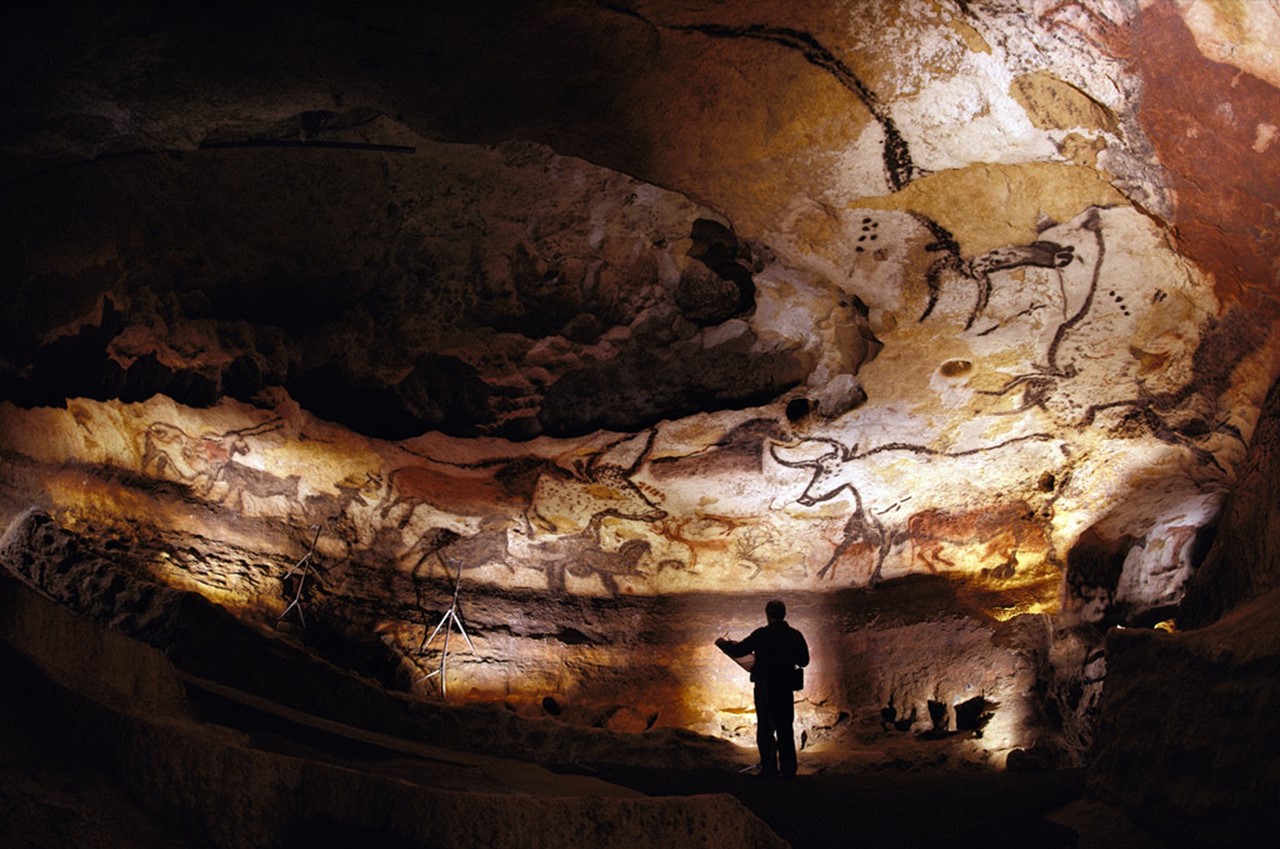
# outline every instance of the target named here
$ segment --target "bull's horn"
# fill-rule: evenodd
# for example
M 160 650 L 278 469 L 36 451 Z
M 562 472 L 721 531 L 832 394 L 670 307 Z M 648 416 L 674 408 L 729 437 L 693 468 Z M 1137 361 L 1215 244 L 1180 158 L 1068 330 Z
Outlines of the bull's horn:
M 777 447 L 794 448 L 803 443 L 785 444 L 781 444 L 771 440 L 770 443 L 770 453 L 776 462 L 786 467 L 795 468 L 817 468 L 818 465 L 817 460 L 807 460 L 797 461 L 784 459 L 777 454 Z

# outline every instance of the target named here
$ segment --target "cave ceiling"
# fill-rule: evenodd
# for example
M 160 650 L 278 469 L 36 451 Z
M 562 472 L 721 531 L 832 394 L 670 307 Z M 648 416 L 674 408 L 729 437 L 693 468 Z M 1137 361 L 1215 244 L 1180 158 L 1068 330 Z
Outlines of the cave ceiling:
M 650 599 L 865 588 L 918 575 L 944 575 L 973 590 L 994 619 L 1066 611 L 1093 621 L 1159 613 L 1177 603 L 1236 474 L 1275 371 L 1277 81 L 1266 62 L 1270 5 L 1241 4 L 1234 18 L 1206 3 L 800 2 L 667 2 L 462 4 L 233 4 L 196 13 L 144 4 L 107 14 L 76 3 L 33 12 L 9 32 L 1 134 L 0 435 L 9 517 L 34 503 L 103 538 L 155 539 L 142 571 L 271 623 L 289 601 L 278 578 L 310 550 L 327 565 L 327 590 L 385 643 L 421 649 L 424 622 L 411 621 L 419 580 L 460 574 L 506 618 L 501 598 Z M 564 690 L 566 672 L 532 665 L 474 671 L 478 689 Z M 569 641 L 588 652 L 602 637 L 585 614 Z M 498 655 L 519 632 L 477 640 Z

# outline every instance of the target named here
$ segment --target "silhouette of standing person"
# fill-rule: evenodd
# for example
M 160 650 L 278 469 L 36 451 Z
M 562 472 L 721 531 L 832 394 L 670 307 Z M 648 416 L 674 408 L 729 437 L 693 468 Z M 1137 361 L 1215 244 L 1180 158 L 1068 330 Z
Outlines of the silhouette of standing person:
M 765 609 L 767 624 L 755 630 L 741 642 L 719 637 L 714 644 L 732 659 L 755 655 L 750 667 L 757 718 L 757 744 L 763 777 L 794 777 L 798 768 L 794 737 L 794 691 L 800 689 L 801 675 L 800 668 L 807 666 L 810 660 L 808 645 L 802 633 L 786 623 L 786 605 L 778 599 L 768 602 Z

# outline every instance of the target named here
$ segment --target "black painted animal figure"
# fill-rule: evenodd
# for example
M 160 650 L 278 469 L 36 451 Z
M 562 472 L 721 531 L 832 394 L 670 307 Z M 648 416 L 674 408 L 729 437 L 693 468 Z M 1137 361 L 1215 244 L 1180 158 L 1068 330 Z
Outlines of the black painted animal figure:
M 1050 471 L 1055 480 L 1064 480 L 1067 473 L 1060 468 L 1068 462 L 1059 440 L 1049 434 L 1039 433 L 1010 438 L 988 446 L 949 452 L 907 443 L 890 443 L 861 452 L 857 443 L 848 446 L 832 438 L 809 438 L 793 445 L 770 444 L 770 454 L 780 466 L 808 471 L 809 480 L 795 502 L 809 507 L 833 500 L 847 490 L 855 504 L 829 560 L 817 573 L 820 578 L 833 573 L 839 564 L 854 554 L 871 558 L 870 581 L 872 585 L 879 581 L 883 564 L 894 547 L 912 538 L 909 522 L 896 527 L 886 525 L 863 495 L 869 485 L 877 492 L 892 491 L 903 486 L 891 470 L 905 463 L 927 468 L 928 493 L 898 492 L 898 499 L 918 496 L 921 506 L 916 515 L 924 515 L 924 511 L 955 503 L 998 503 L 1009 484 L 1002 459 L 1037 468 L 1037 474 Z M 813 444 L 826 447 L 817 456 L 806 456 Z M 1027 482 L 1029 492 L 1036 488 L 1036 479 Z M 780 455 L 779 449 L 799 456 Z
M 580 578 L 596 577 L 612 596 L 620 591 L 617 579 L 625 577 L 639 577 L 645 575 L 640 567 L 643 560 L 652 550 L 649 542 L 637 539 L 627 540 L 615 551 L 606 550 L 601 544 L 600 531 L 605 518 L 623 518 L 609 509 L 593 515 L 582 532 L 532 544 L 529 549 L 533 556 L 523 561 L 522 565 L 541 570 L 546 574 L 548 589 L 554 592 L 565 592 L 565 573 Z
M 223 469 L 238 456 L 247 455 L 250 450 L 248 439 L 280 428 L 283 423 L 279 420 L 273 420 L 251 427 L 229 431 L 219 434 L 191 435 L 178 426 L 165 422 L 152 422 L 142 433 L 141 470 L 187 485 L 201 497 L 208 497 L 219 480 Z
M 224 505 L 242 512 L 275 498 L 284 499 L 279 505 L 287 514 L 299 501 L 301 478 L 297 473 L 282 477 L 230 459 L 220 467 L 214 477 L 213 484 L 224 483 L 228 489 L 221 499 Z
M 455 576 L 461 570 L 481 567 L 493 563 L 501 563 L 514 573 L 514 567 L 508 559 L 510 555 L 508 532 L 504 527 L 482 529 L 475 534 L 463 535 L 445 528 L 433 528 L 418 539 L 407 551 L 406 555 L 418 554 L 409 571 L 414 579 L 431 576 L 433 562 L 437 564 L 445 576 Z M 425 564 L 427 568 L 420 574 L 419 570 Z
M 943 277 L 948 271 L 976 284 L 975 303 L 966 320 L 965 330 L 971 329 L 988 305 L 992 289 L 991 273 L 1022 267 L 1033 267 L 1059 269 L 1066 267 L 1076 258 L 1073 246 L 1040 239 L 1030 244 L 1001 247 L 969 259 L 963 257 L 958 243 L 950 232 L 932 220 L 920 215 L 916 217 L 931 233 L 935 240 L 925 246 L 925 251 L 941 254 L 926 271 L 926 282 L 928 289 L 928 301 L 918 320 L 922 322 L 929 317 L 937 305 L 941 290 Z

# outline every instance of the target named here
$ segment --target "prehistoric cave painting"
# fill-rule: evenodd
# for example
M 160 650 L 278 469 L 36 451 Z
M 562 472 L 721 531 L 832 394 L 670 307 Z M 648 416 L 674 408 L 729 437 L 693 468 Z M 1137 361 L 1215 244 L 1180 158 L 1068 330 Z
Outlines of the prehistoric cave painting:
M 634 478 L 647 459 L 657 433 L 653 430 L 636 436 L 626 436 L 563 463 L 540 457 L 500 458 L 461 464 L 427 457 L 433 466 L 412 465 L 391 471 L 378 513 L 383 520 L 396 519 L 399 531 L 406 529 L 420 506 L 426 505 L 445 513 L 481 517 L 486 529 L 467 537 L 436 527 L 423 534 L 401 555 L 415 583 L 439 570 L 450 574 L 498 562 L 514 571 L 516 565 L 544 572 L 550 591 L 564 592 L 566 574 L 579 578 L 597 578 L 608 593 L 617 594 L 619 578 L 641 575 L 639 561 L 650 553 L 649 542 L 629 540 L 616 551 L 607 550 L 599 539 L 604 519 L 657 523 L 669 515 L 656 504 L 662 493 Z M 509 546 L 509 533 L 523 537 L 526 542 L 513 552 Z M 463 475 L 431 467 L 443 466 L 461 470 Z
M 359 522 L 351 509 L 357 505 L 367 508 L 377 503 L 385 487 L 384 478 L 372 472 L 354 473 L 332 484 L 338 492 L 337 496 L 322 492 L 310 493 L 304 499 L 302 512 L 308 521 L 320 521 L 332 526 L 335 535 L 349 542 L 360 539 L 362 535 Z
M 892 534 L 875 515 L 866 510 L 860 493 L 855 488 L 850 487 L 856 505 L 843 527 L 832 553 L 825 564 L 818 570 L 817 577 L 822 578 L 830 576 L 833 580 L 840 564 L 847 563 L 860 565 L 868 563 L 869 584 L 874 587 L 879 581 L 883 565 L 895 543 L 899 541 L 899 535 Z
M 179 427 L 163 422 L 149 424 L 142 434 L 142 472 L 185 484 L 202 495 L 209 490 L 220 468 L 236 454 L 245 454 L 249 451 L 247 443 L 241 435 L 234 432 L 230 435 L 193 437 Z
M 625 437 L 586 457 L 575 459 L 569 468 L 554 463 L 541 468 L 534 485 L 526 517 L 529 528 L 558 533 L 581 527 L 578 517 L 589 517 L 588 523 L 603 515 L 651 523 L 664 518 L 669 514 L 657 505 L 663 493 L 634 478 L 649 456 L 657 431 L 651 428 L 644 436 Z
M 1063 383 L 1080 375 L 1076 362 L 1060 363 L 1063 346 L 1080 326 L 1089 319 L 1097 303 L 1102 269 L 1106 258 L 1107 250 L 1099 208 L 1095 207 L 1088 210 L 1073 228 L 1093 243 L 1091 269 L 1082 277 L 1061 277 L 1059 282 L 1063 320 L 1056 325 L 1044 351 L 1042 360 L 1031 371 L 1012 376 L 1000 387 L 994 390 L 980 390 L 979 395 L 1002 396 L 1020 390 L 1022 395 L 1017 407 L 1005 414 L 1016 414 L 1037 407 L 1047 412 Z M 1064 247 L 1058 256 L 1067 257 L 1066 263 L 1041 266 L 1063 269 L 1075 258 L 1085 262 L 1082 247 Z M 1112 291 L 1111 298 L 1118 301 L 1116 309 L 1126 318 L 1130 315 L 1122 296 Z M 1085 419 L 1090 417 L 1086 410 Z M 1053 245 L 1057 243 L 1036 243 Z
M 1074 293 L 1074 299 L 1079 299 L 1079 306 L 1074 312 L 1070 312 L 1070 302 L 1073 298 L 1072 294 L 1064 292 L 1064 308 L 1069 314 L 1057 327 L 1045 355 L 1045 364 L 1039 373 L 1053 378 L 1074 377 L 1077 373 L 1074 363 L 1062 368 L 1058 361 L 1058 353 L 1066 336 L 1088 316 L 1093 306 L 1106 253 L 1106 246 L 1098 208 L 1092 208 L 1085 216 L 1079 226 L 1081 230 L 1092 234 L 1096 242 L 1096 253 L 1088 280 L 1083 292 Z
M 962 521 L 953 515 L 926 509 L 915 513 L 899 526 L 887 526 L 881 518 L 895 512 L 900 504 L 891 504 L 876 513 L 864 500 L 856 480 L 876 474 L 867 459 L 873 457 L 888 464 L 904 461 L 931 464 L 931 476 L 940 482 L 961 481 L 967 498 L 976 503 L 1002 504 L 1002 486 L 997 481 L 985 481 L 981 475 L 973 475 L 974 458 L 1036 448 L 1035 460 L 1056 470 L 1043 473 L 1040 482 L 1064 480 L 1069 472 L 1059 474 L 1058 466 L 1064 458 L 1057 439 L 1050 434 L 1038 433 L 1016 437 L 976 449 L 948 452 L 906 443 L 889 443 L 860 453 L 856 443 L 849 447 L 831 438 L 809 438 L 793 445 L 770 444 L 770 455 L 783 467 L 808 470 L 811 477 L 796 502 L 808 507 L 829 501 L 846 490 L 854 500 L 854 509 L 845 523 L 833 553 L 817 573 L 817 577 L 833 576 L 839 564 L 858 558 L 870 561 L 870 585 L 878 583 L 886 559 L 894 547 L 913 538 L 913 529 L 928 546 L 931 537 L 939 545 L 948 540 L 944 528 Z M 799 459 L 780 456 L 778 448 L 803 451 L 807 444 L 827 445 L 827 450 L 816 457 Z M 930 549 L 923 562 L 936 572 L 937 549 Z M 969 543 L 985 541 L 982 533 L 966 535 Z M 1041 483 L 1039 489 L 1048 492 L 1056 487 Z M 1012 518 L 1018 508 L 1011 507 L 1007 518 Z M 1010 555 L 1016 561 L 1016 547 Z M 985 538 L 995 537 L 994 529 Z M 1026 521 L 1037 524 L 1034 516 Z M 988 462 L 999 465 L 992 457 Z
M 384 521 L 398 514 L 397 527 L 404 529 L 409 525 L 419 507 L 425 506 L 456 515 L 489 518 L 516 513 L 523 519 L 525 534 L 578 532 L 595 515 L 605 510 L 620 518 L 654 523 L 668 515 L 657 503 L 664 495 L 656 489 L 634 478 L 647 459 L 657 433 L 655 429 L 639 435 L 624 437 L 564 463 L 541 457 L 503 457 L 464 463 L 424 456 L 430 464 L 397 467 L 389 474 L 379 513 Z M 461 470 L 464 474 L 442 471 L 435 467 Z
M 688 551 L 688 560 L 666 559 L 658 564 L 659 571 L 670 568 L 697 574 L 700 556 L 709 555 L 713 557 L 722 556 L 730 550 L 732 535 L 741 523 L 728 517 L 703 515 L 691 516 L 669 516 L 652 524 L 654 531 L 667 540 L 683 547 Z
M 978 318 L 982 316 L 989 302 L 992 288 L 991 273 L 1021 267 L 1064 268 L 1076 258 L 1073 247 L 1046 240 L 1037 241 L 1027 245 L 1005 246 L 966 260 L 961 254 L 959 245 L 949 231 L 925 216 L 912 213 L 930 232 L 934 240 L 924 246 L 927 252 L 941 254 L 930 265 L 925 275 L 928 289 L 928 301 L 917 321 L 924 322 L 935 309 L 940 295 L 943 276 L 950 272 L 976 284 L 975 302 L 964 325 L 965 330 L 970 330 Z
M 866 250 L 874 246 L 873 243 L 877 241 L 879 237 L 878 231 L 880 222 L 870 217 L 864 217 L 861 222 L 860 233 L 857 238 L 857 243 L 854 249 L 856 253 L 862 253 Z
M 943 254 L 926 271 L 928 301 L 918 320 L 922 322 L 930 317 L 938 303 L 944 275 L 950 272 L 977 284 L 976 300 L 964 324 L 965 331 L 972 330 L 989 305 L 992 293 L 991 273 L 1022 267 L 1034 267 L 1063 270 L 1076 260 L 1086 262 L 1077 246 L 1043 239 L 1028 245 L 1003 247 L 969 260 L 963 258 L 958 244 L 947 230 L 924 216 L 914 215 L 932 233 L 934 240 L 925 246 L 926 251 Z M 1021 413 L 1033 407 L 1047 408 L 1047 401 L 1062 380 L 1076 377 L 1078 373 L 1075 364 L 1059 365 L 1059 355 L 1063 344 L 1073 330 L 1089 316 L 1098 287 L 1106 250 L 1098 207 L 1087 212 L 1075 229 L 1094 243 L 1092 267 L 1082 282 L 1059 277 L 1062 320 L 1056 325 L 1039 362 L 1032 371 L 1012 376 L 999 389 L 978 391 L 982 395 L 1003 396 L 1017 390 L 1023 393 L 1018 406 L 1006 414 Z M 1033 301 L 1022 314 L 1045 307 L 1049 304 Z M 987 335 L 1000 327 L 999 323 L 979 331 L 979 336 Z
M 1003 397 L 1018 393 L 1015 407 L 998 413 L 1013 416 L 1036 407 L 1076 430 L 1091 427 L 1104 411 L 1119 412 L 1115 426 L 1135 433 L 1143 431 L 1165 442 L 1182 445 L 1192 451 L 1202 465 L 1219 465 L 1215 457 L 1196 443 L 1205 436 L 1217 432 L 1239 439 L 1239 431 L 1224 417 L 1214 417 L 1215 400 L 1231 383 L 1232 369 L 1266 339 L 1265 323 L 1237 309 L 1219 318 L 1206 313 L 1198 344 L 1188 341 L 1183 331 L 1163 337 L 1137 338 L 1139 314 L 1149 321 L 1169 298 L 1158 277 L 1135 281 L 1149 287 L 1149 293 L 1135 291 L 1132 281 L 1124 279 L 1126 245 L 1117 251 L 1122 257 L 1111 272 L 1105 269 L 1109 257 L 1105 209 L 1093 206 L 1072 223 L 1057 229 L 1078 241 L 1055 256 L 1080 260 L 1072 273 L 1067 273 L 1070 262 L 1040 266 L 1058 269 L 1059 304 L 1033 303 L 1029 309 L 1048 308 L 1061 312 L 1062 321 L 1048 325 L 1043 351 L 1029 370 L 1010 376 L 997 388 L 975 390 L 980 396 Z M 1096 353 L 1101 347 L 1126 344 L 1130 356 L 1099 360 Z M 1122 279 L 1105 286 L 1104 279 L 1109 274 L 1122 274 Z M 1126 274 L 1142 273 L 1130 267 Z M 1122 217 L 1112 222 L 1123 227 Z
M 395 513 L 400 513 L 396 526 L 403 530 L 409 525 L 419 507 L 426 506 L 461 516 L 492 516 L 502 511 L 504 504 L 523 509 L 528 506 L 528 497 L 513 499 L 508 496 L 501 481 L 494 476 L 464 475 L 453 474 L 430 466 L 410 465 L 395 468 L 388 474 L 379 512 L 380 518 L 385 522 Z M 459 467 L 471 470 L 495 465 L 503 461 L 493 461 L 482 464 L 459 464 L 432 460 L 433 465 Z
M 438 566 L 442 574 L 453 578 L 460 570 L 478 568 L 494 563 L 501 563 L 514 573 L 514 567 L 509 560 L 510 556 L 508 532 L 502 528 L 491 528 L 466 536 L 446 528 L 435 527 L 422 534 L 404 553 L 403 558 L 415 558 L 409 568 L 410 576 L 415 581 L 432 576 L 434 566 Z
M 566 586 L 565 575 L 586 579 L 596 577 L 611 595 L 619 592 L 618 578 L 646 576 L 640 563 L 651 551 L 650 543 L 643 540 L 627 540 L 616 551 L 606 549 L 601 541 L 601 528 L 606 519 L 627 518 L 612 510 L 603 510 L 592 517 L 581 532 L 528 543 L 514 552 L 510 546 L 509 530 L 502 528 L 492 528 L 470 535 L 462 535 L 446 528 L 432 528 L 409 547 L 406 556 L 412 559 L 408 570 L 422 607 L 422 582 L 436 574 L 455 578 L 463 571 L 498 563 L 514 573 L 517 566 L 544 572 L 550 592 L 564 593 Z
M 566 588 L 566 574 L 579 578 L 598 578 L 606 591 L 615 597 L 619 592 L 618 578 L 646 576 L 641 567 L 642 560 L 651 552 L 649 541 L 635 539 L 627 540 L 615 551 L 606 550 L 601 544 L 600 535 L 602 523 L 607 518 L 628 518 L 608 509 L 593 515 L 584 529 L 580 532 L 533 544 L 528 548 L 535 556 L 516 561 L 521 565 L 545 572 L 549 592 L 564 593 Z
M 1038 542 L 1042 548 L 1049 547 L 1050 529 L 1046 526 L 1047 518 L 1039 516 L 1025 501 L 1018 501 L 986 505 L 978 510 L 956 511 L 929 509 L 912 514 L 907 520 L 906 534 L 911 546 L 911 563 L 921 562 L 931 573 L 938 574 L 939 565 L 954 567 L 957 563 L 944 555 L 948 548 L 983 547 L 981 562 L 998 561 L 998 566 L 982 568 L 982 575 L 997 580 L 1010 580 L 1016 575 L 1018 552 L 1028 540 Z
M 1243 445 L 1246 441 L 1241 429 L 1230 420 L 1230 413 L 1217 413 L 1215 400 L 1202 411 L 1195 409 L 1194 401 L 1199 397 L 1215 399 L 1229 387 L 1236 365 L 1264 343 L 1270 331 L 1266 319 L 1256 313 L 1237 308 L 1218 318 L 1210 318 L 1191 359 L 1190 377 L 1180 385 L 1164 391 L 1149 389 L 1142 380 L 1136 381 L 1134 396 L 1111 401 L 1094 403 L 1085 408 L 1078 423 L 1081 428 L 1091 426 L 1099 414 L 1108 410 L 1123 409 L 1127 411 L 1122 425 L 1138 426 L 1162 441 L 1189 447 L 1202 465 L 1213 465 L 1226 474 L 1216 457 L 1196 444 L 1197 440 L 1214 433 L 1224 434 Z
M 214 480 L 215 484 L 226 483 L 226 494 L 220 499 L 223 505 L 241 512 L 252 511 L 255 505 L 279 499 L 275 504 L 288 514 L 295 505 L 300 504 L 300 475 L 294 474 L 283 477 L 254 468 L 231 459 L 220 467 Z
M 899 191 L 926 172 L 914 163 L 907 144 L 887 108 L 870 88 L 839 58 L 810 33 L 797 29 L 759 24 L 733 26 L 713 23 L 664 25 L 669 30 L 680 32 L 695 32 L 714 38 L 759 40 L 773 43 L 795 52 L 808 63 L 831 75 L 840 85 L 855 95 L 881 128 L 884 136 L 883 164 L 887 183 L 891 191 Z M 608 4 L 609 8 L 640 19 L 657 29 L 657 24 L 635 11 Z
M 754 476 L 763 472 L 763 447 L 768 441 L 784 438 L 784 429 L 774 418 L 753 418 L 735 426 L 713 443 L 692 453 L 656 458 L 650 462 L 650 471 L 656 481 L 743 475 Z
M 1124 59 L 1132 57 L 1131 51 L 1125 46 L 1126 39 L 1122 30 L 1125 20 L 1112 20 L 1105 10 L 1092 8 L 1093 4 L 1084 3 L 1079 0 L 1061 0 L 1038 13 L 1037 18 L 1044 23 L 1049 31 L 1061 28 L 1070 30 L 1087 42 L 1101 54 Z
M 809 437 L 793 445 L 770 444 L 770 453 L 778 464 L 786 467 L 811 470 L 810 481 L 796 501 L 808 507 L 832 499 L 846 488 L 858 498 L 854 478 L 862 472 L 861 461 L 873 456 L 892 453 L 923 458 L 927 462 L 977 456 L 1028 443 L 1053 443 L 1057 438 L 1044 432 L 1014 437 L 988 446 L 953 452 L 938 451 L 927 446 L 904 443 L 888 443 L 860 453 L 858 443 L 847 446 L 837 440 L 823 437 Z M 826 445 L 828 450 L 813 459 L 789 459 L 779 456 L 778 448 L 795 449 L 808 444 Z M 948 472 L 958 477 L 963 475 L 963 467 L 952 470 L 939 470 L 938 475 L 946 476 Z
M 178 426 L 163 422 L 153 422 L 142 432 L 142 472 L 187 485 L 199 496 L 242 511 L 246 506 L 245 495 L 258 499 L 284 498 L 286 510 L 299 501 L 300 476 L 294 475 L 283 478 L 238 462 L 235 457 L 249 454 L 248 438 L 280 429 L 282 421 L 278 419 L 254 426 L 213 435 L 192 436 Z
M 745 527 L 735 536 L 733 552 L 738 562 L 754 570 L 748 579 L 754 580 L 764 573 L 779 574 L 793 572 L 797 566 L 803 577 L 808 577 L 808 568 L 806 559 L 803 553 L 798 551 L 791 551 L 781 556 L 776 555 L 781 541 L 777 531 L 768 525 L 758 524 Z

